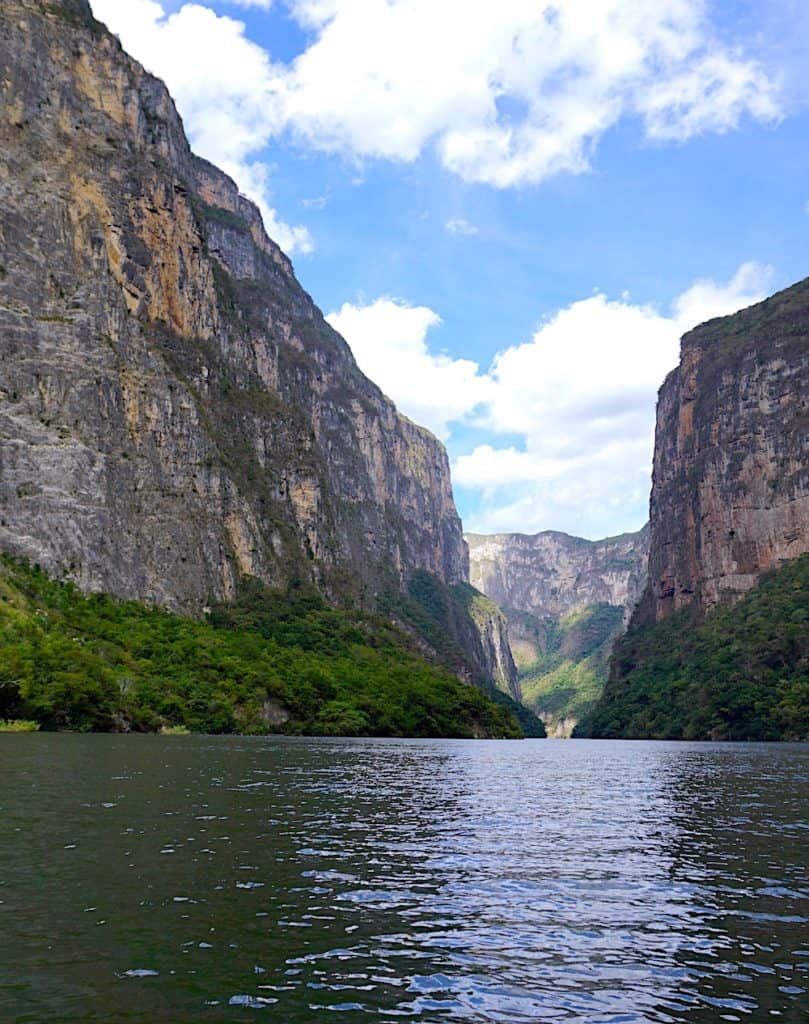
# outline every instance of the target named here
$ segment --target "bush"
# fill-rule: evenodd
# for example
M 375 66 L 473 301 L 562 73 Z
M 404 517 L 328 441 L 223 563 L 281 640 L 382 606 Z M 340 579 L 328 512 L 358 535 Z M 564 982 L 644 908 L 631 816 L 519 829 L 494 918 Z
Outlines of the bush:
M 745 740 L 809 740 L 809 553 L 762 577 L 757 587 L 731 607 L 718 607 L 699 623 L 692 610 L 686 609 L 661 622 L 632 630 L 615 645 L 610 681 L 591 718 L 580 726 L 576 735 L 634 738 Z
M 272 591 L 254 580 L 246 580 L 235 604 L 216 606 L 206 622 L 102 595 L 83 596 L 73 585 L 56 583 L 38 570 L 7 559 L 0 561 L 0 713 L 5 718 L 29 718 L 45 728 L 90 731 L 124 730 L 222 733 L 279 731 L 320 735 L 489 736 L 517 737 L 523 734 L 510 710 L 442 670 L 428 664 L 411 649 L 409 639 L 386 620 L 329 606 L 314 588 L 298 585 L 284 592 Z M 278 725 L 264 709 L 272 701 L 284 710 Z

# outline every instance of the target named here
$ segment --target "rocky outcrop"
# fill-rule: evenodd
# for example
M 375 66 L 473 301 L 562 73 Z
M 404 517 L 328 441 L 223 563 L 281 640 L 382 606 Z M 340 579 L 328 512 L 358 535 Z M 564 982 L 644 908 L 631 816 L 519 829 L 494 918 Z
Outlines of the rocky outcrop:
M 508 534 L 488 536 L 471 534 L 466 536 L 470 552 L 470 576 L 472 584 L 503 608 L 508 620 L 508 634 L 518 672 L 519 698 L 543 720 L 550 736 L 569 736 L 582 715 L 592 707 L 606 682 L 609 653 L 614 640 L 623 630 L 645 584 L 648 547 L 648 528 L 639 532 L 595 542 L 550 531 L 534 535 Z
M 522 698 L 517 669 L 511 650 L 508 632 L 508 623 L 504 613 L 491 602 L 490 608 L 478 623 L 483 655 L 481 660 L 485 671 L 500 689 L 518 701 Z
M 809 279 L 732 316 L 713 320 L 683 336 L 680 365 L 668 376 L 659 394 L 650 519 L 649 583 L 636 622 L 660 621 L 687 605 L 700 617 L 720 602 L 733 602 L 754 586 L 762 573 L 809 550 Z
M 374 607 L 383 590 L 401 588 L 412 571 L 425 570 L 449 584 L 467 580 L 467 556 L 452 496 L 446 451 L 431 434 L 407 420 L 358 369 L 345 342 L 329 326 L 295 279 L 290 261 L 265 234 L 259 213 L 226 175 L 192 154 L 167 88 L 122 51 L 118 41 L 93 19 L 85 0 L 5 0 L 0 11 L 0 500 L 0 547 L 75 580 L 84 590 L 103 590 L 197 613 L 209 600 L 231 597 L 242 573 L 279 585 L 301 576 L 314 579 L 329 595 Z
M 487 688 L 494 687 L 519 703 L 520 697 L 517 670 L 511 651 L 506 617 L 496 605 L 467 582 L 447 585 L 430 572 L 416 571 L 409 578 L 406 593 L 396 595 L 384 604 L 383 610 L 405 630 L 428 643 L 429 647 L 440 654 L 441 663 L 450 669 L 460 678 Z
M 482 665 L 486 675 L 493 680 L 499 689 L 517 701 L 521 701 L 522 697 L 517 668 L 511 650 L 507 617 L 492 600 L 468 587 L 469 593 L 464 602 L 478 634 L 480 650 L 476 661 Z M 462 589 L 456 587 L 456 592 Z

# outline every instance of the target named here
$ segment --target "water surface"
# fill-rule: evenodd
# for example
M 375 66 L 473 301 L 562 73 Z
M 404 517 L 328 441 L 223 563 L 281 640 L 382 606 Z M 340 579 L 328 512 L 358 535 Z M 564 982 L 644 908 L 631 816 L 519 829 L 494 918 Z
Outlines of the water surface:
M 121 1022 L 315 1021 L 319 1019 L 438 1022 L 648 1022 L 809 1021 L 809 747 L 573 741 L 510 742 L 325 740 L 42 735 L 0 737 L 0 1020 L 23 1022 Z

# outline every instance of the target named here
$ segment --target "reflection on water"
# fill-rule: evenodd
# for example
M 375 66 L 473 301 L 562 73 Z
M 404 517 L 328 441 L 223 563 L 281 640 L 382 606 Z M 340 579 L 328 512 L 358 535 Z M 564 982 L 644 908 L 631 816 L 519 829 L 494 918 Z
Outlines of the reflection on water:
M 313 1021 L 324 1010 L 340 1012 L 343 1020 L 495 1021 L 660 1022 L 809 1020 L 809 746 L 591 742 L 328 741 L 225 738 L 12 735 L 0 738 L 0 1020 L 139 1022 L 253 1021 L 267 1015 L 284 1022 Z

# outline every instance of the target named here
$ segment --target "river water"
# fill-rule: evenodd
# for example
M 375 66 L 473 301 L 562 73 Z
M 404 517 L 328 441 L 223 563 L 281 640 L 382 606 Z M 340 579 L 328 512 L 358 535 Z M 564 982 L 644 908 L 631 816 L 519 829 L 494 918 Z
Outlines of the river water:
M 803 1024 L 809 1019 L 809 746 L 572 741 L 391 741 L 47 735 L 0 735 L 0 1020 L 20 1023 L 309 1021 L 353 1021 L 588 1022 L 782 1021 Z

